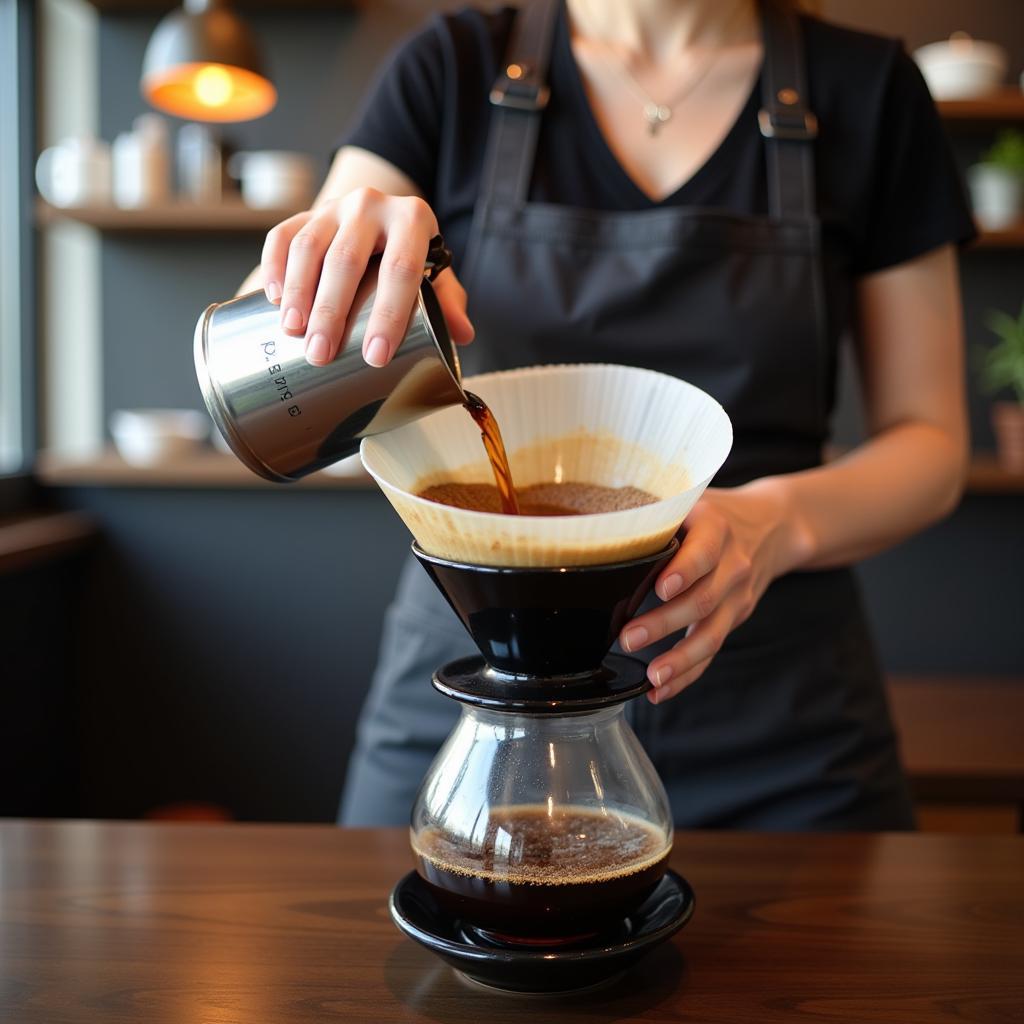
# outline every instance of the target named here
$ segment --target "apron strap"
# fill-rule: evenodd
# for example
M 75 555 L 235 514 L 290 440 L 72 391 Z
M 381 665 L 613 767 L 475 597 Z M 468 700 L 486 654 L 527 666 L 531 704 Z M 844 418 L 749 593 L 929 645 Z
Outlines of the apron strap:
M 481 197 L 516 203 L 526 202 L 532 172 L 541 116 L 549 98 L 547 78 L 555 20 L 561 0 L 533 0 L 517 13 L 505 65 L 490 94 L 490 102 L 494 106 L 481 187 Z
M 766 160 L 770 217 L 774 220 L 789 218 L 811 219 L 816 217 L 815 179 L 813 142 L 819 132 L 817 119 L 807 106 L 807 80 L 801 28 L 796 14 L 773 0 L 762 0 L 765 57 L 762 78 L 762 108 L 759 112 L 759 127 L 766 141 Z

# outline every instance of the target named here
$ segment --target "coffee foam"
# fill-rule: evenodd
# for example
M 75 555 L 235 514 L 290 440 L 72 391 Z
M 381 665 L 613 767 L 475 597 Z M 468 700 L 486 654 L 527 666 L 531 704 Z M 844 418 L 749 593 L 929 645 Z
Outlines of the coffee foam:
M 440 870 L 465 877 L 503 883 L 545 886 L 580 885 L 609 882 L 638 873 L 655 865 L 670 853 L 673 840 L 651 823 L 624 812 L 608 812 L 569 805 L 556 810 L 554 819 L 561 828 L 548 832 L 545 837 L 552 840 L 551 863 L 542 867 L 510 861 L 500 869 L 484 867 L 480 862 L 468 858 L 460 849 L 463 841 L 429 826 L 411 839 L 414 853 Z M 545 805 L 511 805 L 492 809 L 490 818 L 505 821 L 513 818 L 540 819 L 549 816 Z M 496 840 L 489 845 L 492 856 Z
M 464 383 L 488 404 L 500 424 L 517 488 L 573 481 L 611 487 L 633 486 L 658 498 L 655 503 L 626 510 L 570 516 L 509 516 L 442 505 L 417 496 L 425 488 L 444 482 L 487 483 L 494 481 L 475 425 L 464 408 L 453 407 L 362 442 L 362 461 L 426 553 L 459 562 L 481 565 L 531 567 L 609 564 L 655 553 L 666 546 L 730 450 L 732 429 L 722 408 L 701 390 L 668 375 L 629 367 L 591 364 L 575 366 L 543 366 L 473 377 Z
M 520 515 L 573 515 L 598 514 L 640 507 L 658 500 L 646 492 L 630 487 L 611 488 L 596 484 L 568 481 L 560 484 L 549 483 L 535 484 L 516 488 Z M 445 481 L 418 492 L 420 497 L 452 507 L 494 513 L 503 513 L 500 492 L 495 484 Z

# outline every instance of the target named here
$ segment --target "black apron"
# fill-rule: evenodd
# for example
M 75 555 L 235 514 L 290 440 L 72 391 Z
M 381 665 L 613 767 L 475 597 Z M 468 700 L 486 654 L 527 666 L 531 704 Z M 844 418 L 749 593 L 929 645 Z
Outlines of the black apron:
M 526 73 L 497 81 L 484 172 L 462 273 L 479 342 L 468 351 L 475 370 L 561 362 L 620 362 L 670 373 L 702 387 L 724 405 L 734 423 L 735 447 L 714 485 L 731 487 L 762 476 L 798 471 L 820 464 L 834 396 L 838 335 L 845 316 L 826 309 L 820 222 L 816 213 L 813 141 L 817 124 L 809 109 L 799 20 L 770 1 L 763 5 L 765 59 L 761 76 L 769 216 L 746 216 L 719 209 L 664 207 L 634 212 L 602 212 L 527 201 L 559 0 L 536 0 L 518 15 L 507 61 Z M 733 632 L 702 678 L 665 705 L 631 702 L 628 716 L 666 785 L 677 826 L 783 829 L 871 829 L 912 827 L 912 816 L 880 672 L 855 581 L 848 570 L 791 574 L 771 584 L 751 618 Z M 435 693 L 428 681 L 436 667 L 475 649 L 419 565 L 409 562 L 385 623 L 380 662 L 362 716 L 340 815 L 346 824 L 392 824 L 406 822 L 420 780 L 457 717 L 459 706 Z M 834 286 L 836 305 L 848 309 L 853 282 Z M 648 659 L 671 645 L 675 637 L 642 653 Z

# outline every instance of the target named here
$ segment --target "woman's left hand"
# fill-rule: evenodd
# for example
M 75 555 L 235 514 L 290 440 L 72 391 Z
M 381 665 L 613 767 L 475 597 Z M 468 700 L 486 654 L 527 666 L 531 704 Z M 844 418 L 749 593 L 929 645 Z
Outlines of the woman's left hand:
M 685 534 L 679 550 L 657 579 L 654 590 L 665 604 L 634 619 L 624 627 L 619 639 L 624 650 L 632 653 L 684 629 L 686 635 L 668 651 L 655 658 L 648 667 L 648 677 L 655 688 L 647 695 L 653 704 L 670 699 L 702 675 L 730 632 L 749 617 L 772 580 L 802 564 L 810 543 L 790 505 L 783 480 L 775 479 L 759 480 L 735 489 L 708 489 L 684 522 Z

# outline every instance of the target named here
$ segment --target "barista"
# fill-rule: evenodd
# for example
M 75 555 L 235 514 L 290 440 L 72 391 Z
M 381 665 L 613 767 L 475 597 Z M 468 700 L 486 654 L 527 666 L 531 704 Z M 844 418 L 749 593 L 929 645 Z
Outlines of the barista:
M 622 648 L 649 661 L 650 700 L 631 703 L 632 723 L 666 785 L 677 825 L 785 829 L 910 828 L 911 810 L 875 652 L 850 564 L 896 543 L 951 511 L 960 495 L 967 451 L 956 250 L 974 230 L 937 115 L 921 77 L 898 42 L 831 26 L 777 0 L 534 0 L 523 10 L 438 16 L 395 51 L 338 154 L 316 204 L 270 231 L 255 282 L 280 306 L 284 328 L 305 338 L 311 364 L 333 359 L 357 282 L 371 254 L 382 253 L 379 289 L 362 350 L 369 365 L 385 365 L 401 341 L 431 236 L 441 230 L 457 259 L 435 284 L 453 336 L 464 344 L 470 371 L 538 363 L 608 361 L 648 367 L 693 381 L 724 404 L 736 428 L 733 454 L 686 522 L 683 543 L 639 615 L 621 633 Z M 407 821 L 417 786 L 458 712 L 427 683 L 436 666 L 472 651 L 472 645 L 420 567 L 410 565 L 387 615 L 379 664 L 361 718 L 340 815 L 345 824 L 398 824 Z M 843 458 L 823 466 L 840 339 L 851 336 L 860 367 L 868 440 Z

